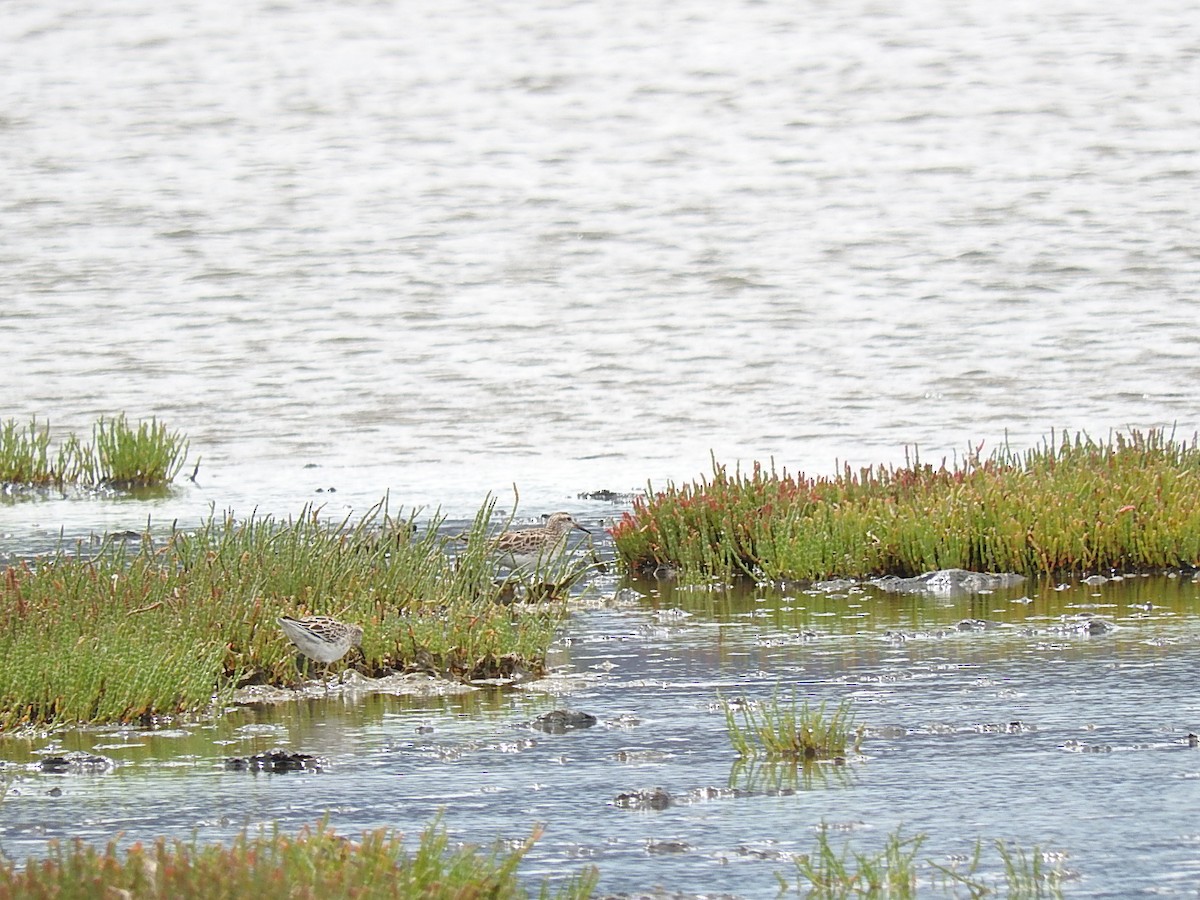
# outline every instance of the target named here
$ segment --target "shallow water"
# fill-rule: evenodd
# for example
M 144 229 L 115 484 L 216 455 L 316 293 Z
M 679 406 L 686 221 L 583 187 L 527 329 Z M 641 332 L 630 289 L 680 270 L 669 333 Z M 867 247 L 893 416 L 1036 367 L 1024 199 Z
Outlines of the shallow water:
M 580 603 L 553 654 L 556 678 L 522 689 L 484 689 L 460 698 L 417 699 L 376 696 L 238 709 L 219 721 L 151 732 L 121 728 L 0 740 L 9 790 L 0 808 L 0 849 L 14 857 L 40 852 L 48 837 L 141 838 L 161 833 L 217 840 L 273 820 L 292 830 L 327 814 L 341 833 L 383 826 L 414 832 L 440 813 L 454 838 L 477 841 L 524 836 L 537 821 L 547 828 L 524 869 L 530 879 L 599 866 L 602 892 L 643 890 L 656 884 L 686 892 L 770 896 L 778 873 L 791 874 L 790 854 L 811 849 L 815 826 L 830 822 L 862 849 L 877 848 L 896 827 L 930 836 L 919 858 L 943 862 L 970 851 L 976 838 L 1012 840 L 1060 855 L 1073 877 L 1067 892 L 1102 897 L 1189 890 L 1200 861 L 1193 809 L 1200 800 L 1200 751 L 1188 746 L 1200 713 L 1191 685 L 1200 659 L 1200 583 L 1157 577 L 1093 584 L 1033 585 L 986 595 L 900 598 L 857 587 L 844 592 L 698 591 L 644 583 L 618 592 L 607 582 Z M 739 763 L 729 742 L 718 698 L 768 700 L 777 690 L 816 702 L 850 700 L 867 731 L 861 760 L 804 778 L 790 767 Z M 275 748 L 322 756 L 321 773 L 261 774 L 225 771 L 223 760 Z M 107 755 L 117 766 L 104 774 L 53 775 L 35 770 L 38 759 L 71 750 Z M 554 736 L 528 727 L 533 718 L 556 707 L 597 715 L 597 726 Z M 676 802 L 664 810 L 621 809 L 618 794 L 656 788 L 667 790 Z M 1085 624 L 1096 619 L 1117 627 L 1091 634 Z M 999 859 L 993 854 L 986 873 L 998 876 Z
M 899 462 L 912 444 L 933 461 L 979 441 L 1027 447 L 1055 429 L 1200 428 L 1200 369 L 1196 363 L 1198 100 L 1197 0 L 1120 3 L 762 2 L 439 4 L 246 2 L 10 2 L 0 26 L 0 325 L 0 418 L 49 418 L 56 433 L 86 432 L 99 415 L 156 416 L 188 435 L 199 476 L 158 499 L 0 497 L 0 559 L 94 534 L 194 523 L 215 509 L 289 516 L 316 502 L 334 519 L 378 502 L 468 519 L 491 494 L 525 521 L 562 507 L 598 523 L 623 507 L 577 495 L 695 478 L 718 461 L 766 461 L 823 475 L 849 463 Z M 1197 726 L 1195 585 L 1160 579 L 967 599 L 749 598 L 656 589 L 630 607 L 578 610 L 557 654 L 583 681 L 562 698 L 526 691 L 424 701 L 379 698 L 240 712 L 184 734 L 74 733 L 55 738 L 67 749 L 110 745 L 117 769 L 97 776 L 17 775 L 0 809 L 0 850 L 36 853 L 46 836 L 179 833 L 221 838 L 252 822 L 310 823 L 328 808 L 335 828 L 420 827 L 442 806 L 454 835 L 485 841 L 549 824 L 528 868 L 535 874 L 600 863 L 605 891 L 665 886 L 763 896 L 823 818 L 869 843 L 902 822 L 931 833 L 930 855 L 963 852 L 975 837 L 1009 837 L 1062 850 L 1086 894 L 1188 891 L 1196 875 L 1200 831 L 1190 821 L 1200 766 L 1180 739 Z M 659 784 L 680 797 L 737 779 L 715 693 L 767 696 L 778 683 L 819 699 L 854 698 L 871 731 L 868 759 L 791 796 L 718 797 L 648 813 L 614 808 L 617 792 Z M 257 776 L 223 771 L 220 759 L 280 745 L 328 756 L 320 775 Z M 561 703 L 600 715 L 600 727 L 557 737 L 520 726 Z M 1097 636 L 1049 630 L 1086 611 L 1116 619 L 1121 629 Z M 20 768 L 47 746 L 4 737 L 0 754 Z M 967 617 L 1003 623 L 979 632 L 946 629 Z

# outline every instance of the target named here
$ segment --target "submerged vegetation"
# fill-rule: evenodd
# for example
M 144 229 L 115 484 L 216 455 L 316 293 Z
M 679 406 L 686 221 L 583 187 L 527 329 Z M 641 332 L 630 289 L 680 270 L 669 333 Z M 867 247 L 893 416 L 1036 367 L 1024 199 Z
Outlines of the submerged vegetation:
M 467 900 L 472 897 L 517 900 L 530 896 L 517 876 L 518 865 L 540 835 L 537 831 L 515 850 L 485 852 L 473 846 L 451 848 L 445 831 L 436 822 L 421 834 L 418 846 L 411 852 L 404 848 L 402 838 L 388 829 L 364 833 L 359 841 L 346 840 L 321 823 L 292 838 L 277 831 L 250 836 L 244 832 L 227 847 L 158 838 L 150 848 L 136 842 L 122 855 L 114 839 L 102 850 L 81 842 L 51 843 L 48 858 L 19 867 L 11 863 L 0 864 L 0 897 L 18 899 L 120 897 L 133 899 L 166 897 L 207 898 L 253 897 L 265 900 L 292 898 L 423 898 L 427 900 Z M 578 900 L 590 896 L 596 884 L 596 871 L 586 869 L 553 893 L 545 882 L 539 896 Z
M 736 752 L 743 757 L 762 757 L 805 761 L 844 760 L 849 752 L 858 753 L 864 730 L 863 725 L 855 728 L 852 707 L 848 701 L 841 702 L 830 717 L 825 714 L 825 702 L 813 709 L 806 701 L 798 705 L 794 696 L 786 704 L 774 695 L 768 703 L 756 704 L 747 701 L 739 702 L 740 722 L 733 703 L 722 701 L 730 740 Z
M 56 449 L 52 450 L 49 423 L 39 424 L 35 418 L 25 427 L 13 419 L 0 423 L 0 484 L 38 488 L 77 485 L 125 490 L 168 485 L 178 475 L 187 457 L 188 442 L 180 433 L 168 431 L 167 426 L 153 418 L 132 426 L 122 414 L 112 419 L 101 418 L 93 427 L 92 441 L 84 442 L 72 432 Z
M 352 667 L 371 677 L 398 671 L 421 671 L 462 679 L 542 672 L 547 649 L 565 613 L 563 603 L 505 604 L 513 585 L 495 581 L 495 568 L 486 553 L 491 506 L 480 510 L 465 548 L 453 553 L 436 517 L 420 536 L 411 520 L 394 520 L 382 503 L 357 522 L 325 523 L 312 508 L 296 519 L 211 517 L 194 531 L 174 531 L 158 541 L 148 532 L 137 543 L 112 542 L 91 558 L 63 551 L 0 571 L 0 729 L 49 722 L 145 721 L 155 716 L 198 711 L 229 699 L 237 686 L 261 683 L 292 685 L 299 680 L 295 650 L 276 622 L 278 616 L 328 615 L 364 627 L 363 644 L 332 668 Z
M 855 472 L 848 466 L 835 478 L 796 476 L 755 465 L 749 475 L 715 464 L 712 478 L 669 488 L 638 500 L 612 531 L 617 553 L 632 569 L 648 572 L 665 567 L 693 579 L 747 575 L 758 579 L 783 580 L 890 574 L 908 576 L 949 568 L 1062 576 L 1114 569 L 1125 571 L 1196 566 L 1200 561 L 1200 445 L 1155 431 L 1119 434 L 1104 443 L 1082 435 L 1055 437 L 1021 454 L 1004 446 L 985 458 L 979 446 L 958 460 L 935 467 L 915 459 L 900 467 L 871 466 Z

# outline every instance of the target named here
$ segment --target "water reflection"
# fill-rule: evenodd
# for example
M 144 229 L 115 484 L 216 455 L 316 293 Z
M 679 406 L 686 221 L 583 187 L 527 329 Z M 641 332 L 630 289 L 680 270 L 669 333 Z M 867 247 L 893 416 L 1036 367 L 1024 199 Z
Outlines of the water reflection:
M 954 626 L 973 620 L 980 626 L 963 625 L 962 630 L 987 630 L 988 625 L 1014 625 L 1056 621 L 1086 613 L 1105 616 L 1115 621 L 1156 620 L 1200 612 L 1200 588 L 1187 574 L 1164 576 L 1137 575 L 1106 577 L 1101 581 L 1029 579 L 1014 587 L 981 592 L 895 594 L 865 583 L 847 583 L 843 589 L 798 588 L 782 589 L 770 586 L 714 585 L 700 589 L 670 581 L 633 581 L 632 586 L 662 621 L 686 619 L 674 611 L 728 624 L 749 620 L 757 627 L 770 626 L 806 633 L 817 632 L 848 634 L 885 629 L 927 629 Z
M 856 770 L 854 766 L 843 763 L 819 762 L 808 760 L 773 760 L 753 758 L 747 759 L 739 758 L 731 765 L 728 782 L 731 789 L 747 794 L 777 794 L 794 793 L 799 790 L 842 789 L 853 786 L 856 780 Z

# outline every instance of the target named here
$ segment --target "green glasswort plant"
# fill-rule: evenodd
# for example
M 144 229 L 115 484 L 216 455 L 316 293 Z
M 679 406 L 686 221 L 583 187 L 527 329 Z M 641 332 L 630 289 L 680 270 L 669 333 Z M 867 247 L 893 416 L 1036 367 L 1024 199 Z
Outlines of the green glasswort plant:
M 1053 575 L 1190 566 L 1200 563 L 1200 444 L 1156 431 L 1119 434 L 1104 443 L 1082 435 L 1055 437 L 1021 454 L 1004 446 L 985 459 L 981 446 L 969 450 L 962 459 L 935 467 L 915 458 L 902 467 L 847 468 L 834 478 L 794 476 L 755 464 L 749 474 L 714 464 L 713 475 L 692 484 L 649 493 L 611 530 L 619 557 L 637 572 L 668 565 L 690 580 L 729 580 L 740 573 L 771 581 L 885 574 L 910 575 L 946 568 Z
M 503 605 L 492 569 L 480 555 L 449 553 L 436 516 L 419 535 L 412 520 L 392 520 L 384 501 L 357 521 L 326 522 L 311 508 L 295 519 L 211 517 L 194 531 L 175 530 L 159 541 L 147 533 L 138 545 L 113 544 L 92 558 L 67 551 L 0 570 L 0 728 L 52 722 L 140 721 L 155 716 L 197 711 L 228 701 L 236 687 L 250 683 L 293 684 L 299 680 L 295 651 L 275 622 L 278 616 L 326 615 L 364 627 L 363 645 L 337 664 L 375 677 L 395 671 L 421 670 L 461 679 L 543 671 L 546 650 L 566 612 L 565 602 Z M 472 531 L 488 529 L 489 506 L 478 515 Z
M 51 454 L 49 424 L 39 425 L 35 417 L 26 427 L 11 419 L 0 424 L 0 484 L 47 486 L 61 484 L 65 481 L 74 479 L 77 473 L 77 461 L 61 449 L 57 453 Z
M 905 838 L 901 826 L 885 838 L 883 849 L 875 853 L 862 852 L 852 849 L 848 841 L 836 851 L 829 840 L 829 827 L 823 822 L 817 832 L 815 849 L 794 857 L 797 893 L 812 898 L 882 897 L 907 898 L 927 894 L 921 887 L 926 883 L 944 896 L 958 897 L 964 890 L 970 897 L 984 897 L 994 894 L 1024 900 L 1061 897 L 1062 868 L 1047 866 L 1044 853 L 1035 846 L 1030 851 L 995 840 L 1003 871 L 985 876 L 980 873 L 983 841 L 976 841 L 973 854 L 963 866 L 948 866 L 926 859 L 924 875 L 915 858 L 927 837 L 923 834 Z M 784 875 L 778 874 L 781 894 L 793 886 Z
M 0 865 L 0 897 L 21 900 L 52 897 L 67 900 L 101 897 L 149 898 L 182 897 L 198 900 L 251 896 L 263 900 L 361 898 L 423 898 L 427 900 L 467 900 L 471 897 L 522 900 L 530 895 L 517 878 L 517 867 L 541 833 L 537 830 L 515 850 L 485 852 L 471 846 L 451 849 L 445 830 L 436 822 L 424 830 L 414 851 L 405 850 L 402 839 L 389 829 L 367 832 L 357 841 L 343 839 L 322 822 L 292 838 L 277 831 L 239 835 L 230 846 L 160 839 L 148 847 L 136 842 L 122 854 L 114 839 L 102 850 L 81 842 L 51 843 L 48 858 L 19 867 L 9 861 Z M 594 868 L 573 877 L 551 894 L 549 882 L 543 882 L 539 897 L 583 900 L 593 893 L 597 879 Z
M 984 846 L 982 841 L 976 841 L 973 853 L 963 864 L 948 866 L 929 860 L 928 864 L 942 876 L 941 887 L 954 892 L 964 888 L 974 898 L 1002 892 L 1006 897 L 1027 900 L 1034 898 L 1061 898 L 1065 873 L 1060 864 L 1048 865 L 1046 853 L 1035 845 L 1028 850 L 996 839 L 993 844 L 1000 858 L 1002 873 L 988 879 L 979 873 Z
M 39 425 L 35 417 L 26 427 L 11 419 L 0 425 L 0 483 L 33 487 L 63 486 L 69 484 L 125 490 L 165 486 L 174 480 L 185 462 L 189 443 L 179 432 L 172 432 L 154 418 L 131 425 L 122 413 L 111 419 L 102 418 L 93 426 L 93 441 L 84 443 L 73 433 L 66 436 L 56 451 L 51 450 L 49 423 Z
M 799 855 L 794 859 L 798 879 L 796 889 L 811 898 L 886 897 L 898 900 L 917 896 L 918 874 L 915 859 L 926 836 L 921 834 L 907 838 L 901 836 L 901 828 L 889 835 L 882 850 L 874 854 L 851 850 L 848 842 L 839 852 L 834 850 L 829 839 L 828 828 L 823 822 L 817 833 L 817 846 L 812 852 Z M 789 887 L 787 880 L 779 875 L 781 892 Z
M 1062 897 L 1061 883 L 1064 875 L 1058 866 L 1048 866 L 1044 852 L 1036 846 L 1029 850 L 997 840 L 995 845 L 1002 860 L 1009 897 L 1029 898 Z
M 93 429 L 93 441 L 90 454 L 85 452 L 85 477 L 89 484 L 125 489 L 142 488 L 170 483 L 178 474 L 186 459 L 189 443 L 179 432 L 169 432 L 166 426 L 153 418 L 139 423 L 136 429 L 129 425 L 124 414 L 112 419 L 100 419 Z
M 722 700 L 728 732 L 735 751 L 742 757 L 764 756 L 769 758 L 792 759 L 811 761 L 844 760 L 848 752 L 858 753 L 864 733 L 863 725 L 855 728 L 852 707 L 849 701 L 841 702 L 831 716 L 825 715 L 826 703 L 814 708 L 805 701 L 798 706 L 794 694 L 789 703 L 780 702 L 776 694 L 769 702 L 756 705 L 745 700 L 738 704 L 741 720 L 732 703 Z

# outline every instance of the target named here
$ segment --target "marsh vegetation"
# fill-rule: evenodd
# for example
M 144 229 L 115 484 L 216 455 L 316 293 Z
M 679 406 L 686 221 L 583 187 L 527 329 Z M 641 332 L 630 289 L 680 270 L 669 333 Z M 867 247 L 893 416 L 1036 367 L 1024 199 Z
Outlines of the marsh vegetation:
M 848 754 L 858 754 L 864 734 L 864 726 L 855 726 L 852 704 L 843 700 L 832 713 L 827 715 L 825 702 L 813 707 L 806 700 L 799 703 L 794 695 L 787 701 L 781 701 L 776 693 L 767 701 L 758 704 L 742 698 L 740 702 L 722 701 L 730 741 L 739 756 L 808 761 L 845 760 Z
M 1200 445 L 1156 431 L 1123 433 L 1101 442 L 1082 435 L 1054 437 L 1023 453 L 1003 446 L 985 458 L 981 446 L 936 467 L 914 456 L 904 467 L 873 466 L 828 477 L 792 475 L 756 463 L 747 474 L 715 463 L 712 476 L 681 486 L 672 485 L 638 499 L 612 531 L 617 553 L 629 568 L 643 572 L 670 570 L 685 580 L 728 579 L 741 575 L 772 581 L 893 574 L 907 576 L 943 569 L 1059 576 L 1116 570 L 1133 571 L 1195 567 L 1200 560 Z
M 538 830 L 514 849 L 484 850 L 474 846 L 451 846 L 447 833 L 436 822 L 423 831 L 415 848 L 405 848 L 403 836 L 386 829 L 367 832 L 354 841 L 337 834 L 324 821 L 292 838 L 276 830 L 252 835 L 244 832 L 228 846 L 158 838 L 150 847 L 137 842 L 122 852 L 114 839 L 102 849 L 82 842 L 51 843 L 47 858 L 16 867 L 12 862 L 0 864 L 0 897 L 22 900 L 110 897 L 139 898 L 223 898 L 240 897 L 335 900 L 339 898 L 423 898 L 427 900 L 462 900 L 485 897 L 500 900 L 521 900 L 531 895 L 518 877 L 518 865 L 537 839 Z M 545 882 L 538 897 L 574 900 L 589 897 L 597 880 L 595 870 L 584 870 L 553 891 Z
M 20 561 L 0 573 L 0 729 L 83 723 L 144 723 L 220 710 L 241 686 L 299 686 L 310 676 L 277 623 L 280 616 L 329 616 L 363 628 L 362 643 L 322 669 L 324 675 L 424 672 L 461 681 L 542 675 L 548 649 L 568 613 L 566 598 L 594 570 L 595 562 L 564 555 L 532 572 L 497 570 L 495 539 L 499 524 L 489 501 L 462 534 L 451 534 L 440 517 L 392 516 L 385 500 L 360 518 L 331 520 L 311 506 L 292 519 L 211 514 L 196 526 L 127 533 Z M 1027 453 L 977 451 L 935 468 L 916 459 L 900 468 L 873 467 L 827 479 L 795 477 L 756 465 L 747 475 L 715 465 L 713 477 L 639 498 L 612 531 L 618 557 L 632 573 L 667 567 L 679 577 L 658 586 L 698 611 L 721 605 L 723 594 L 688 588 L 735 580 L 802 596 L 754 613 L 754 623 L 775 629 L 753 652 L 803 645 L 816 622 L 824 635 L 861 630 L 842 596 L 811 595 L 786 583 L 836 575 L 915 574 L 937 568 L 1008 570 L 1037 575 L 1191 567 L 1200 556 L 1200 454 L 1195 446 L 1153 431 L 1096 442 L 1082 436 L 1050 440 Z M 491 853 L 449 846 L 445 833 L 431 827 L 410 856 L 392 832 L 369 833 L 356 843 L 335 838 L 322 826 L 298 836 L 243 836 L 222 848 L 161 839 L 151 847 L 57 845 L 42 864 L 0 871 L 0 895 L 51 896 L 70 878 L 120 894 L 202 896 L 210 882 L 231 893 L 270 893 L 279 884 L 287 896 L 526 896 L 514 873 L 525 850 Z M 972 860 L 917 863 L 924 836 L 891 835 L 878 852 L 834 846 L 823 828 L 812 851 L 784 857 L 780 888 L 811 896 L 909 896 L 928 886 L 972 895 L 1057 896 L 1063 875 L 1044 853 L 1001 842 L 977 846 Z M 730 743 L 739 756 L 730 785 L 756 795 L 838 788 L 871 766 L 833 766 L 859 753 L 864 733 L 849 702 L 828 705 L 774 696 L 721 701 Z M 9 422 L 0 437 L 19 484 L 131 485 L 152 466 L 70 468 L 71 441 L 55 452 L 37 422 L 24 429 Z M 121 421 L 99 425 L 87 452 L 95 460 L 134 454 L 119 447 L 166 432 L 157 422 L 134 430 Z M 583 872 L 559 894 L 588 897 L 596 876 Z M 176 435 L 167 481 L 181 469 Z M 1000 867 L 981 860 L 994 844 Z M 901 616 L 901 606 L 889 601 L 886 614 Z
M 228 701 L 236 687 L 251 684 L 293 685 L 302 680 L 294 649 L 277 624 L 278 616 L 328 615 L 363 627 L 362 645 L 333 666 L 334 673 L 349 666 L 369 676 L 414 670 L 459 679 L 542 673 L 547 648 L 566 613 L 561 595 L 537 604 L 511 602 L 516 592 L 511 579 L 499 579 L 486 551 L 492 508 L 486 505 L 475 520 L 465 546 L 441 533 L 437 517 L 418 534 L 413 519 L 393 519 L 383 502 L 356 521 L 328 522 L 312 507 L 295 519 L 210 517 L 197 528 L 106 543 L 97 554 L 76 548 L 16 564 L 0 573 L 0 652 L 7 663 L 0 672 L 0 727 L 69 722 L 149 721 L 159 716 L 199 712 Z
M 66 435 L 57 446 L 52 446 L 50 425 L 33 419 L 25 426 L 12 419 L 0 423 L 0 483 L 17 488 L 62 488 L 67 485 L 124 490 L 165 486 L 175 479 L 186 461 L 189 443 L 183 435 L 153 418 L 131 425 L 124 414 L 111 418 L 101 418 L 94 424 L 91 439 L 85 440 L 72 433 Z
M 997 840 L 990 843 L 997 853 L 1000 865 L 985 866 L 983 841 L 977 841 L 971 856 L 946 864 L 927 859 L 923 866 L 917 858 L 926 839 L 924 833 L 906 837 L 901 826 L 885 836 L 882 849 L 874 851 L 856 849 L 848 839 L 837 849 L 830 835 L 832 829 L 823 822 L 816 832 L 814 849 L 793 857 L 796 880 L 794 886 L 783 873 L 779 875 L 781 893 L 792 890 L 804 897 L 825 899 L 861 897 L 911 898 L 930 895 L 984 897 L 993 895 L 1014 898 L 1060 898 L 1066 873 L 1062 865 L 1036 846 L 1028 849 Z

